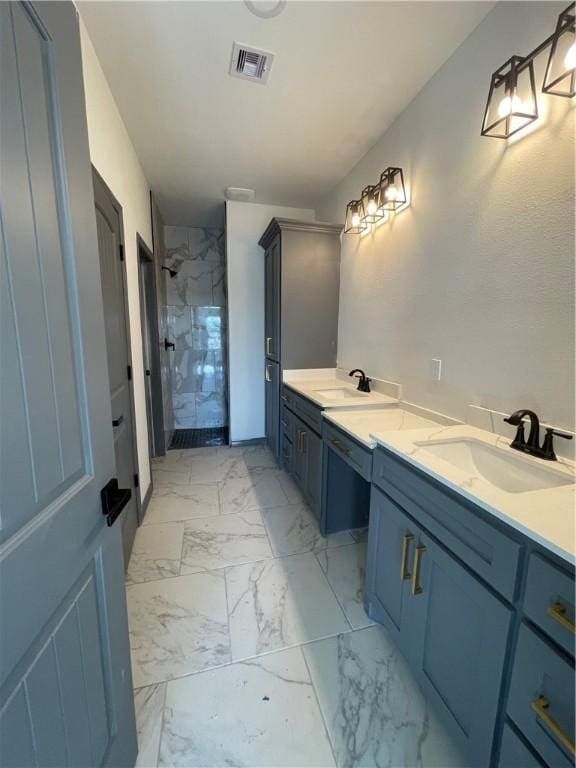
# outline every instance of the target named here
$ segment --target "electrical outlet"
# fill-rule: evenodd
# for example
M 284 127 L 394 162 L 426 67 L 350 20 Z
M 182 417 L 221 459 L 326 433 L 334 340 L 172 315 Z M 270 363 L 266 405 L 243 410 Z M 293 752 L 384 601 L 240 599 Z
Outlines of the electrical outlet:
M 441 381 L 441 373 L 442 363 L 441 359 L 434 358 L 431 362 L 431 376 L 433 381 Z

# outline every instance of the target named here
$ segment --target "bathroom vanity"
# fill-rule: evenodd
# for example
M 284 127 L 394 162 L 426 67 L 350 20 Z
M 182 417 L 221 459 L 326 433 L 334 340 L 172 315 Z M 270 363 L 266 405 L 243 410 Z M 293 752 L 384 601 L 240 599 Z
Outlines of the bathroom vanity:
M 292 475 L 319 522 L 323 534 L 367 524 L 369 518 L 365 608 L 371 619 L 385 626 L 471 766 L 502 768 L 567 768 L 574 765 L 574 685 L 575 604 L 574 593 L 575 502 L 574 467 L 570 461 L 547 462 L 512 451 L 509 439 L 418 409 L 406 410 L 396 399 L 377 392 L 378 404 L 344 392 L 351 388 L 343 380 L 285 381 L 281 398 L 281 463 Z

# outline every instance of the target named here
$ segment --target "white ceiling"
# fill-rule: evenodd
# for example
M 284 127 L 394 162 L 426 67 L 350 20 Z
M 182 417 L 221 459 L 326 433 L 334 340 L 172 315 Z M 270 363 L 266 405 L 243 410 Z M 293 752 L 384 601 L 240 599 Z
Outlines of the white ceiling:
M 147 177 L 168 224 L 210 225 L 220 222 L 226 186 L 255 188 L 255 201 L 307 207 L 339 181 L 368 150 L 429 79 L 491 9 L 493 2 L 360 2 L 291 0 L 277 18 L 257 18 L 242 1 L 154 2 L 78 2 L 78 6 Z M 228 76 L 233 41 L 273 52 L 276 57 L 266 86 Z

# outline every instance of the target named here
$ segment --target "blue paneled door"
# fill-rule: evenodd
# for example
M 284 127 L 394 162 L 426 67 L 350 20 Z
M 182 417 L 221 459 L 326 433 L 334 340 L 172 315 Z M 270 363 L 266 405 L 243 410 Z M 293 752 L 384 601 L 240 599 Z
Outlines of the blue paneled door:
M 96 229 L 84 104 L 78 20 L 72 2 L 40 3 L 0 3 L 0 176 L 1 180 L 0 329 L 0 766 L 133 766 L 137 751 L 132 694 L 120 527 L 106 525 L 99 492 L 115 474 L 115 467 Z

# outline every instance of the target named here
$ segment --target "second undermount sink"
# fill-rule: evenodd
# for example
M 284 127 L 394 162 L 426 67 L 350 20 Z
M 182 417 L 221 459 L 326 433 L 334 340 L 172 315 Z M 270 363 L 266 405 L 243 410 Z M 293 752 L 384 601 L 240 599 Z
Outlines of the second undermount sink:
M 498 448 L 475 439 L 469 438 L 418 442 L 417 445 L 424 451 L 466 472 L 481 476 L 482 479 L 506 492 L 518 493 L 556 487 L 573 483 L 575 479 L 568 474 L 540 464 L 504 449 Z
M 359 398 L 366 397 L 367 393 L 347 388 L 330 388 L 328 389 L 320 389 L 314 390 L 316 394 L 323 398 L 332 399 L 337 399 L 339 400 L 344 399 Z

